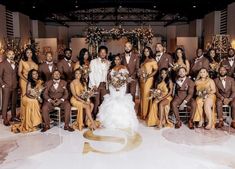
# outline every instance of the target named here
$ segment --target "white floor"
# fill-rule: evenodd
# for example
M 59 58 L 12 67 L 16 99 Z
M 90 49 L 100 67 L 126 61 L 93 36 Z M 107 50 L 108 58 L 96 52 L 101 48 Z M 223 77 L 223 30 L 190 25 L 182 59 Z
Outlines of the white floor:
M 45 133 L 36 132 L 28 134 L 15 134 L 11 133 L 9 128 L 0 124 L 0 168 L 3 169 L 77 169 L 230 169 L 235 168 L 235 130 L 228 131 L 218 130 L 207 131 L 202 129 L 190 130 L 185 126 L 180 129 L 164 129 L 148 128 L 141 124 L 137 134 L 131 134 L 127 132 L 129 131 L 100 129 L 94 132 L 93 136 L 85 130 L 82 132 L 77 131 L 72 133 L 66 132 L 62 129 L 54 127 Z M 86 138 L 82 135 L 85 131 L 87 135 Z M 104 136 L 112 136 L 110 137 L 102 137 Z M 86 149 L 84 150 L 84 143 Z

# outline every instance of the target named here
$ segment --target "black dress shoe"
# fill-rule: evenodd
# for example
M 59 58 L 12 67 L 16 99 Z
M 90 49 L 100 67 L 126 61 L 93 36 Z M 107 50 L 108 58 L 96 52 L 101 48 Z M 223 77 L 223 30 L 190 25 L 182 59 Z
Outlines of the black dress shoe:
M 175 124 L 175 128 L 178 129 L 182 126 L 182 122 L 180 121 L 179 121 Z
M 225 125 L 224 124 L 223 120 L 219 120 L 219 123 L 216 124 L 216 128 L 221 128 Z
M 20 119 L 16 117 L 13 117 L 9 120 L 12 122 L 20 122 L 21 120 Z
M 5 120 L 4 119 L 3 124 L 6 126 L 10 126 L 10 125 L 9 121 Z
M 41 130 L 41 132 L 45 132 L 51 128 L 48 126 L 46 126 L 42 128 L 44 129 Z
M 75 130 L 69 126 L 64 126 L 64 130 L 66 130 L 70 132 L 73 132 Z
M 191 130 L 194 129 L 194 124 L 191 119 L 188 123 L 189 130 L 190 128 Z

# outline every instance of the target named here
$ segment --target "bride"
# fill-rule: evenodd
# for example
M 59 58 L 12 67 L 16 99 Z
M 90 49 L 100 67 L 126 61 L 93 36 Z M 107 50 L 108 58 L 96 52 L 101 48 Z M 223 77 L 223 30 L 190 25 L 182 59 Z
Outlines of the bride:
M 101 126 L 106 127 L 104 128 L 119 129 L 131 129 L 132 131 L 136 131 L 138 127 L 138 122 L 136 114 L 134 107 L 134 103 L 132 97 L 132 95 L 128 94 L 126 94 L 126 83 L 119 84 L 119 86 L 115 85 L 115 83 L 112 83 L 116 77 L 120 75 L 124 77 L 125 75 L 127 81 L 128 70 L 125 66 L 121 65 L 121 60 L 120 56 L 116 56 L 114 59 L 115 66 L 112 68 L 109 74 L 109 78 L 111 82 L 110 84 L 109 82 L 109 88 L 110 94 L 105 95 L 103 103 L 101 104 L 99 108 L 99 112 L 97 116 L 98 121 L 101 122 Z

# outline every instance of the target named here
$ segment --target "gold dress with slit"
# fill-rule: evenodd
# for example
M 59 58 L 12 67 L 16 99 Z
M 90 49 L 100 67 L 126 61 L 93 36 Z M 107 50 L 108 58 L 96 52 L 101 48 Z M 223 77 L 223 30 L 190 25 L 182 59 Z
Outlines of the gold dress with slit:
M 204 121 L 204 117 L 207 117 L 203 115 L 204 111 L 204 101 L 205 99 L 201 97 L 197 96 L 196 101 L 196 107 L 195 114 L 193 120 L 193 121 L 197 122 Z M 209 78 L 205 81 L 198 81 L 195 83 L 197 92 L 198 91 L 201 91 L 211 89 L 210 82 L 211 84 L 212 79 Z M 212 115 L 211 113 L 212 123 L 212 128 L 214 128 L 216 121 L 216 95 L 214 94 L 209 94 L 206 99 L 211 98 L 213 100 Z
M 149 110 L 149 106 L 150 102 L 149 98 L 150 90 L 152 86 L 154 81 L 154 77 L 149 77 L 145 82 L 144 80 L 140 80 L 140 112 L 141 118 L 145 119 L 147 117 Z M 151 74 L 152 73 L 156 70 L 158 69 L 157 63 L 154 59 L 154 61 L 150 61 L 146 62 L 141 65 L 141 70 L 145 71 L 147 74 Z
M 39 101 L 35 98 L 31 98 L 26 95 L 25 94 L 22 98 L 22 105 L 24 106 L 24 110 L 25 111 L 21 112 L 21 122 L 18 124 L 16 124 L 12 125 L 11 130 L 16 133 L 20 132 L 24 133 L 36 131 L 38 129 L 38 125 L 42 123 L 42 117 L 40 111 L 40 105 Z M 43 87 L 42 84 L 43 83 L 40 79 L 37 83 L 36 87 L 33 89 L 29 89 L 29 86 L 27 90 L 38 90 L 42 88 Z
M 153 100 L 152 104 L 151 102 L 150 111 L 148 117 L 146 121 L 147 126 L 158 126 L 173 127 L 173 124 L 169 121 L 168 116 L 170 109 L 170 104 L 172 100 L 172 96 L 168 96 L 166 99 L 170 102 L 163 108 L 163 112 L 161 116 L 158 111 L 160 105 L 158 104 L 162 102 L 157 99 L 157 98 Z M 169 94 L 169 90 L 165 81 L 163 81 L 157 85 L 157 90 L 158 88 L 161 92 L 162 93 L 161 96 L 164 97 Z M 162 121 L 159 120 L 162 119 Z M 158 118 L 161 117 L 163 118 Z

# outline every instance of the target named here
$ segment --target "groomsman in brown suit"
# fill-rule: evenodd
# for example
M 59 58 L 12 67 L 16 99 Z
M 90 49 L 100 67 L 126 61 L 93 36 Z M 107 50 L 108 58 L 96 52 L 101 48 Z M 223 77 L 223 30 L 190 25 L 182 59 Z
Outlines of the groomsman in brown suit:
M 8 106 L 11 104 L 11 121 L 15 121 L 19 122 L 20 121 L 16 116 L 16 112 L 17 92 L 17 68 L 15 63 L 14 60 L 15 55 L 13 50 L 9 50 L 6 53 L 6 57 L 8 58 L 1 63 L 0 64 L 0 86 L 2 89 L 2 99 L 3 97 L 2 104 L 2 111 L 3 123 L 5 126 L 9 126 L 10 124 L 8 120 L 7 115 Z
M 140 57 L 138 53 L 134 53 L 132 44 L 129 42 L 128 41 L 125 45 L 125 54 L 124 52 L 121 56 L 122 60 L 122 64 L 127 67 L 128 71 L 129 71 L 129 75 L 132 79 L 132 80 L 127 86 L 127 93 L 130 93 L 132 96 L 134 102 L 135 100 L 136 89 L 137 81 L 137 74 L 139 70 L 140 62 Z
M 231 127 L 235 128 L 235 84 L 234 79 L 228 76 L 227 77 L 227 72 L 226 68 L 222 66 L 219 70 L 219 77 L 215 79 L 216 89 L 217 87 L 216 96 L 217 96 L 216 103 L 219 121 L 218 125 L 217 123 L 217 128 L 219 128 L 223 127 L 224 123 L 223 122 L 223 110 L 222 106 L 225 105 L 230 105 L 232 108 L 232 118 L 233 120 L 231 124 Z
M 61 60 L 57 65 L 57 67 L 61 74 L 61 78 L 67 82 L 70 83 L 73 79 L 73 72 L 74 62 L 71 60 L 72 56 L 72 50 L 68 48 L 64 50 L 64 59 Z
M 42 63 L 39 67 L 39 74 L 43 81 L 46 82 L 50 80 L 52 80 L 52 74 L 57 68 L 56 69 L 56 65 L 57 64 L 53 63 L 53 57 L 52 52 L 47 52 L 46 55 L 46 62 Z
M 186 76 L 187 72 L 186 68 L 182 67 L 178 70 L 178 78 L 176 82 L 174 98 L 171 103 L 172 105 L 172 110 L 176 118 L 176 121 L 175 128 L 180 128 L 182 124 L 182 123 L 179 116 L 179 109 L 182 110 L 183 110 L 185 105 L 189 105 L 191 108 L 191 113 L 190 117 L 189 124 L 188 123 L 190 129 L 194 129 L 193 120 L 194 115 L 196 106 L 195 104 L 195 100 L 193 99 L 194 91 L 195 84 L 194 83 L 191 79 Z
M 162 68 L 168 68 L 166 69 L 170 68 L 170 64 L 171 66 L 173 62 L 172 56 L 166 53 L 165 53 L 163 45 L 161 43 L 157 43 L 156 46 L 156 58 L 155 58 L 158 64 L 158 68 L 159 72 Z
M 209 61 L 208 59 L 204 57 L 203 50 L 199 48 L 200 49 L 197 49 L 196 53 L 197 57 L 194 59 L 193 60 L 191 63 L 191 67 L 190 72 L 191 77 L 194 79 L 196 78 L 198 73 L 200 69 L 204 68 L 208 70 L 209 70 Z
M 231 77 L 235 78 L 235 50 L 232 48 L 231 47 L 228 51 L 228 57 L 224 60 L 221 62 L 221 65 L 225 67 L 227 70 L 227 74 Z
M 45 123 L 45 125 L 41 132 L 44 132 L 50 129 L 50 120 L 49 113 L 54 110 L 55 107 L 60 107 L 63 111 L 64 109 L 65 119 L 65 123 L 64 130 L 67 130 L 71 132 L 75 130 L 69 126 L 70 118 L 71 106 L 69 102 L 69 96 L 67 88 L 67 84 L 66 81 L 60 79 L 60 72 L 57 70 L 56 69 L 53 73 L 53 80 L 48 81 L 45 85 L 45 90 L 43 94 L 44 99 L 45 99 L 42 109 L 42 116 Z

